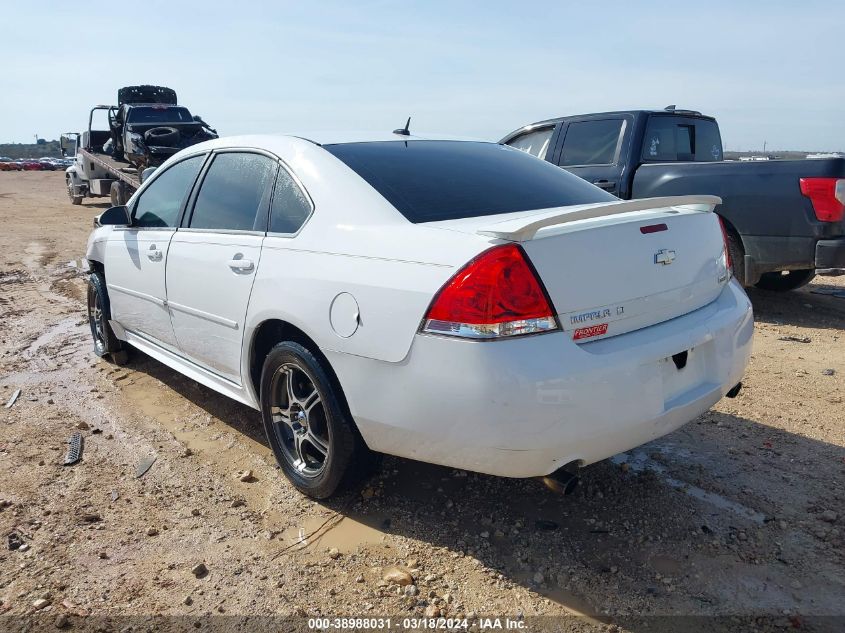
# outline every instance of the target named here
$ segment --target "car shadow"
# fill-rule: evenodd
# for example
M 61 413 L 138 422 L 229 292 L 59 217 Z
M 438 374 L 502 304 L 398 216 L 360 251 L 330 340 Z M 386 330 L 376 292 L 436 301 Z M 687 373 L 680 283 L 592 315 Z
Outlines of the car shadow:
M 128 369 L 142 373 L 160 382 L 213 417 L 223 422 L 233 430 L 252 440 L 269 447 L 263 429 L 259 412 L 247 406 L 217 392 L 191 379 L 140 351 L 132 349 Z
M 320 505 L 382 534 L 400 536 L 403 543 L 425 542 L 442 552 L 419 576 L 434 572 L 448 576 L 456 560 L 469 561 L 488 579 L 490 592 L 529 594 L 599 623 L 616 623 L 635 631 L 686 630 L 735 630 L 736 621 L 700 617 L 718 615 L 778 618 L 807 609 L 845 615 L 841 602 L 842 582 L 831 584 L 830 577 L 842 577 L 842 558 L 829 558 L 827 569 L 806 569 L 808 551 L 814 566 L 825 559 L 824 551 L 843 551 L 842 534 L 819 518 L 826 508 L 845 516 L 845 503 L 834 484 L 845 473 L 845 449 L 730 413 L 710 411 L 672 434 L 625 454 L 581 470 L 581 483 L 570 496 L 555 495 L 538 480 L 503 479 L 398 458 L 386 457 L 380 470 L 369 479 Z M 130 367 L 151 376 L 247 438 L 268 447 L 258 413 L 187 378 L 139 352 Z M 796 590 L 796 573 L 819 574 L 816 585 L 803 574 Z M 280 474 L 281 494 L 293 493 Z M 630 613 L 655 617 L 632 618 Z
M 824 278 L 817 278 L 812 283 L 798 290 L 787 292 L 776 292 L 747 287 L 746 291 L 754 307 L 755 321 L 777 325 L 789 325 L 799 327 L 831 329 L 845 329 L 845 297 L 834 294 L 840 292 L 845 296 L 845 286 L 825 283 Z

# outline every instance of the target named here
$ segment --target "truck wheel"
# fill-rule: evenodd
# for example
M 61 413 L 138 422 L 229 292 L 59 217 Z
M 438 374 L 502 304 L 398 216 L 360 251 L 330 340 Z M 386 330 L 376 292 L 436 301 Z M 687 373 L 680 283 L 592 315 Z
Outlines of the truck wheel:
M 120 198 L 119 181 L 111 182 L 110 191 L 110 199 L 112 207 L 121 205 Z
M 87 307 L 89 324 L 94 344 L 95 354 L 100 357 L 110 357 L 115 364 L 122 365 L 126 363 L 128 357 L 123 342 L 116 337 L 109 323 L 110 316 L 110 305 L 104 275 L 100 272 L 93 272 L 89 277 L 87 296 Z
M 179 130 L 173 127 L 163 126 L 150 129 L 144 134 L 144 138 L 148 145 L 163 146 L 169 146 L 174 144 L 180 140 L 180 134 Z
M 130 196 L 126 186 L 122 181 L 114 181 L 110 187 L 110 197 L 112 206 L 121 206 L 126 204 Z
M 73 205 L 81 205 L 84 196 L 76 195 L 74 186 L 71 179 L 66 179 L 68 195 L 70 200 Z
M 767 273 L 763 274 L 756 286 L 757 287 L 765 290 L 783 292 L 797 289 L 809 283 L 815 276 L 815 269 L 808 269 L 806 270 L 796 270 Z

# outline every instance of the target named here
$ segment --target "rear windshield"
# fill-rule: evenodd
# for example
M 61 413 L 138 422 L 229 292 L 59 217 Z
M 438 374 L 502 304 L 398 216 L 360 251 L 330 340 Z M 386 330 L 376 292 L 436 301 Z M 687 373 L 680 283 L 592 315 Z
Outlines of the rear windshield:
M 162 106 L 134 106 L 129 110 L 128 123 L 171 123 L 175 122 L 182 123 L 192 122 L 193 120 L 191 115 L 187 108 L 182 107 Z
M 563 206 L 611 201 L 617 198 L 549 163 L 507 146 L 482 142 L 409 140 L 405 142 L 393 141 L 327 145 L 323 147 L 342 161 L 364 179 L 410 221 L 416 223 L 465 218 Z
M 722 145 L 718 125 L 714 120 L 708 119 L 667 115 L 651 115 L 648 122 L 644 139 L 642 160 L 646 161 L 669 162 L 680 161 L 713 162 L 722 160 Z

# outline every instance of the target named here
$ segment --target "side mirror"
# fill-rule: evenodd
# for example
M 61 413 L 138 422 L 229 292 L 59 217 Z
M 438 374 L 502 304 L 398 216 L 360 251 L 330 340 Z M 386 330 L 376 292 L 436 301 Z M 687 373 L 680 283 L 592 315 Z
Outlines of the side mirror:
M 146 181 L 154 172 L 156 168 L 154 167 L 146 167 L 139 175 L 139 181 L 142 183 Z
M 76 139 L 70 137 L 66 135 L 62 135 L 60 138 L 60 148 L 62 156 L 67 156 L 69 152 L 75 156 L 76 150 Z
M 116 206 L 108 209 L 97 218 L 97 223 L 101 226 L 129 226 L 131 223 L 130 213 L 128 207 L 124 206 Z
M 203 122 L 201 117 L 198 115 L 193 115 L 193 119 L 195 122 L 199 122 L 201 123 Z

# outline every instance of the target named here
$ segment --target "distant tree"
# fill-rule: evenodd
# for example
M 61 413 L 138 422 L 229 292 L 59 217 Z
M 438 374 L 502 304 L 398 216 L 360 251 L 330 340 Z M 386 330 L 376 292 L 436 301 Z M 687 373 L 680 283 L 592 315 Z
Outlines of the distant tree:
M 47 141 L 46 140 L 42 138 L 38 138 L 37 140 L 37 144 L 39 145 L 43 145 L 47 143 Z

